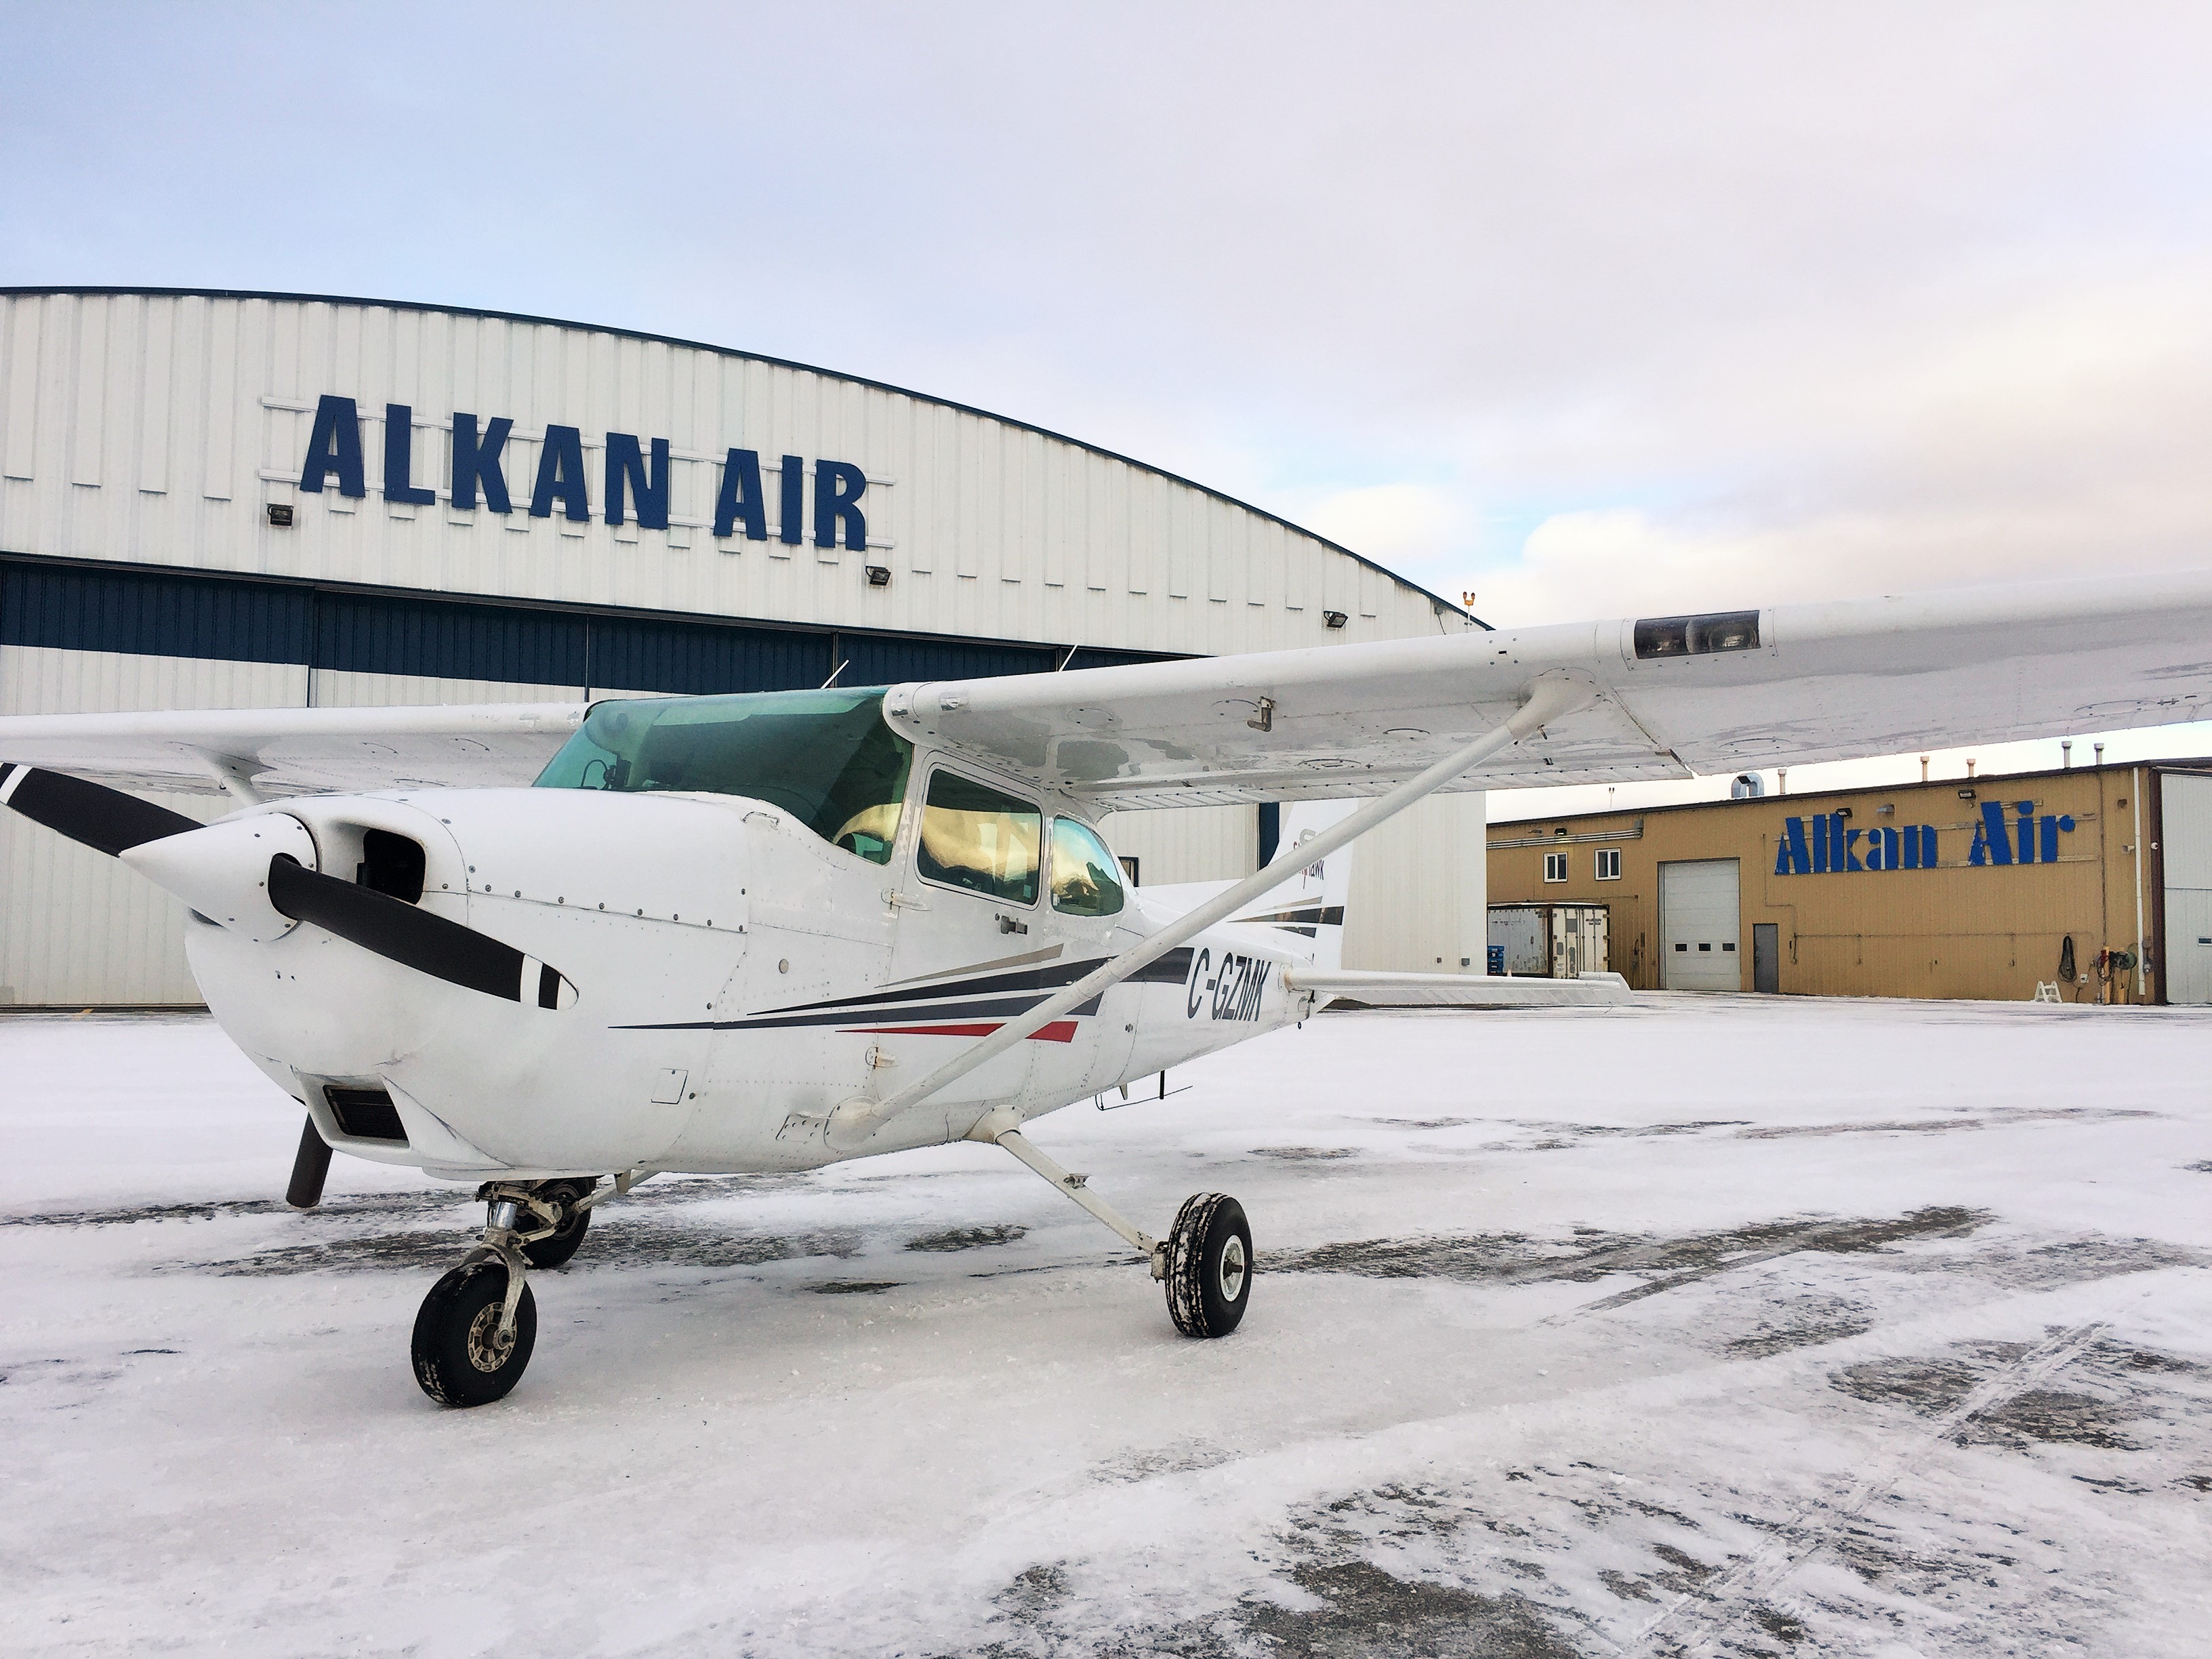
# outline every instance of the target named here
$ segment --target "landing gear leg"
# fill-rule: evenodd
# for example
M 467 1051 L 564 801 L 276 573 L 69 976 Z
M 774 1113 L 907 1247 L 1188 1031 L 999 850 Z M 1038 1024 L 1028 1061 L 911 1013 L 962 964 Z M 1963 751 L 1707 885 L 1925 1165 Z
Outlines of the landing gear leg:
M 1181 1333 L 1192 1337 L 1223 1337 L 1237 1328 L 1249 1304 L 1253 1258 L 1250 1231 L 1240 1203 L 1223 1194 L 1199 1194 L 1185 1201 L 1167 1240 L 1154 1240 L 1088 1189 L 1086 1176 L 1070 1173 L 1030 1144 L 1018 1128 L 997 1129 L 980 1126 L 970 1136 L 1000 1146 L 1147 1256 L 1154 1279 L 1164 1282 L 1170 1316 Z
M 525 1188 L 489 1185 L 479 1193 L 489 1202 L 488 1221 L 477 1245 L 431 1289 L 418 1313 L 410 1345 L 414 1372 L 425 1394 L 441 1404 L 460 1407 L 483 1405 L 504 1397 L 520 1379 L 533 1351 L 537 1322 L 534 1297 L 526 1282 L 529 1262 L 523 1248 L 526 1239 L 554 1237 L 558 1212 Z
M 526 1238 L 520 1247 L 532 1267 L 545 1271 L 562 1267 L 580 1249 L 591 1220 L 592 1203 L 587 1201 L 599 1187 L 596 1178 L 585 1178 L 539 1182 L 532 1196 L 553 1208 L 557 1218 L 549 1236 Z
M 651 1171 L 635 1169 L 618 1174 L 609 1188 L 594 1177 L 572 1177 L 529 1183 L 486 1183 L 477 1194 L 488 1206 L 487 1222 L 477 1245 L 424 1298 L 413 1331 L 411 1363 L 420 1387 L 441 1404 L 463 1407 L 486 1404 L 505 1396 L 520 1379 L 533 1350 L 536 1328 L 534 1297 L 526 1280 L 531 1267 L 550 1269 L 566 1262 L 580 1245 L 593 1207 L 605 1197 L 625 1194 Z

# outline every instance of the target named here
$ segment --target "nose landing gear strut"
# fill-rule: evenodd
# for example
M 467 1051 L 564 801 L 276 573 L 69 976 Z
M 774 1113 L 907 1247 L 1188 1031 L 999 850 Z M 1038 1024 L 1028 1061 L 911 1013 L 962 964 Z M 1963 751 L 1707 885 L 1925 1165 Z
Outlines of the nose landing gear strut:
M 605 1194 L 595 1177 L 526 1183 L 486 1183 L 477 1194 L 488 1206 L 487 1222 L 477 1245 L 432 1288 L 417 1314 L 411 1345 L 413 1370 L 423 1392 L 441 1404 L 461 1407 L 486 1404 L 505 1396 L 520 1378 L 534 1347 L 537 1318 L 533 1295 L 526 1281 L 530 1267 L 552 1268 L 567 1261 L 581 1243 L 592 1208 Z M 627 1192 L 635 1176 L 617 1176 L 613 1192 Z

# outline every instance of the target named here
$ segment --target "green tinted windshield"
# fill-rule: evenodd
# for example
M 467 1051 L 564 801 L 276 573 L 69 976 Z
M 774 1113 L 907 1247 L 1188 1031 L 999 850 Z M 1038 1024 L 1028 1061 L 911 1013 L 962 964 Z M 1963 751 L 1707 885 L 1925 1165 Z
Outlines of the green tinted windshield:
M 642 792 L 698 792 L 744 796 L 788 811 L 824 839 L 879 864 L 888 862 L 897 829 L 913 748 L 885 724 L 881 714 L 883 688 L 601 702 L 537 780 L 537 787 Z

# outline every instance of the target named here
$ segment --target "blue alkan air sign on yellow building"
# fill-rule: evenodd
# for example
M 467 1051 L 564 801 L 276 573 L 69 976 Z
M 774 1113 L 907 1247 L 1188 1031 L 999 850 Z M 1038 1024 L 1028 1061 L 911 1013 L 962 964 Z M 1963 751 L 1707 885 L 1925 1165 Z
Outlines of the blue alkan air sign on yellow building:
M 1846 811 L 1787 819 L 1778 839 L 1775 874 L 1778 876 L 1936 868 L 1940 863 L 1936 825 L 1917 824 L 1863 830 L 1849 826 Z M 2075 830 L 2072 815 L 2037 815 L 2033 800 L 2013 802 L 2010 816 L 2002 802 L 1983 802 L 1965 863 L 1968 866 L 2013 866 L 2057 861 L 2061 836 Z

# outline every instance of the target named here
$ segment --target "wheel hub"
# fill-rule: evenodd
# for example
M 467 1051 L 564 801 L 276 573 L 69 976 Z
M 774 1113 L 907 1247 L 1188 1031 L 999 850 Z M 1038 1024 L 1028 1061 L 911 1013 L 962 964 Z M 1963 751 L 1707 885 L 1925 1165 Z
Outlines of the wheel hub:
M 1218 1276 L 1219 1289 L 1224 1300 L 1234 1304 L 1241 1294 L 1249 1269 L 1243 1238 L 1233 1234 L 1226 1242 L 1222 1253 Z
M 471 1323 L 466 1338 L 467 1355 L 473 1367 L 488 1374 L 498 1370 L 513 1353 L 515 1338 L 512 1331 L 502 1333 L 500 1328 L 504 1302 L 495 1300 L 479 1310 Z

